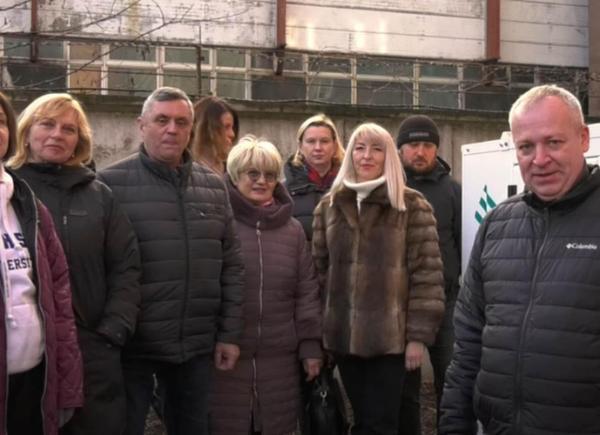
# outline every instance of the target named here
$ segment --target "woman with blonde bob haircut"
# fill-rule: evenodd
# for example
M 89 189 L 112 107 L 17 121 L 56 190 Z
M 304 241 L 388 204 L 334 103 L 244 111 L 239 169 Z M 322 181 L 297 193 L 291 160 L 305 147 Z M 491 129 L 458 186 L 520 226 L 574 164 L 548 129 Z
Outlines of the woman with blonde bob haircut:
M 243 435 L 258 433 L 265 435 L 293 434 L 296 428 L 300 406 L 300 375 L 298 369 L 298 361 L 302 362 L 307 378 L 312 379 L 319 374 L 321 363 L 321 305 L 318 287 L 309 248 L 300 223 L 292 217 L 292 201 L 287 191 L 278 180 L 282 164 L 280 155 L 275 146 L 267 141 L 246 135 L 231 151 L 228 158 L 226 182 L 241 244 L 245 267 L 244 310 L 244 329 L 240 344 L 240 357 L 232 371 L 216 371 L 210 405 L 211 435 Z
M 92 148 L 92 134 L 86 115 L 78 101 L 69 95 L 57 93 L 41 96 L 32 102 L 22 113 L 18 121 L 16 154 L 9 161 L 15 172 L 29 184 L 36 195 L 49 209 L 66 254 L 72 290 L 72 301 L 79 344 L 83 358 L 83 372 L 84 406 L 74 412 L 73 418 L 61 429 L 61 435 L 121 433 L 125 426 L 125 395 L 120 358 L 122 349 L 135 329 L 140 298 L 139 288 L 140 264 L 137 241 L 130 223 L 108 187 L 96 179 L 96 173 L 86 166 L 91 162 Z
M 78 139 L 73 153 L 64 164 L 71 166 L 82 164 L 89 164 L 92 160 L 92 134 L 87 117 L 79 102 L 70 95 L 65 93 L 51 93 L 39 97 L 26 107 L 19 117 L 17 132 L 17 149 L 15 155 L 9 160 L 8 165 L 14 168 L 18 168 L 30 160 L 31 152 L 28 141 L 28 135 L 30 130 L 33 125 L 43 119 L 52 119 L 61 114 L 67 111 L 72 111 L 75 117 L 76 125 L 78 132 Z
M 312 240 L 312 217 L 314 209 L 322 197 L 330 188 L 338 172 L 341 163 L 344 157 L 344 150 L 338 132 L 332 120 L 324 114 L 317 114 L 306 119 L 299 128 L 297 134 L 297 150 L 285 164 L 285 183 L 286 187 L 294 199 L 294 209 L 293 214 L 302 224 L 308 240 Z
M 354 413 L 353 434 L 397 434 L 404 373 L 421 366 L 425 345 L 432 345 L 444 311 L 443 275 L 436 225 L 431 206 L 420 193 L 405 186 L 404 174 L 393 139 L 385 129 L 373 123 L 366 123 L 357 127 L 351 136 L 343 162 L 329 194 L 324 197 L 316 208 L 313 226 L 313 257 L 317 271 L 324 286 L 324 347 L 336 361 Z

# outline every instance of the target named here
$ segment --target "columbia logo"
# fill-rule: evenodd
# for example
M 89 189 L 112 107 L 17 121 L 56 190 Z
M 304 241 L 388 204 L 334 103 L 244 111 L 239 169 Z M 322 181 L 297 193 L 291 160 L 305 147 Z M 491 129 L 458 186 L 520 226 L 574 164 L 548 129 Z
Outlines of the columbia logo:
M 598 246 L 595 244 L 572 243 L 568 243 L 566 246 L 567 249 L 586 250 L 597 250 Z

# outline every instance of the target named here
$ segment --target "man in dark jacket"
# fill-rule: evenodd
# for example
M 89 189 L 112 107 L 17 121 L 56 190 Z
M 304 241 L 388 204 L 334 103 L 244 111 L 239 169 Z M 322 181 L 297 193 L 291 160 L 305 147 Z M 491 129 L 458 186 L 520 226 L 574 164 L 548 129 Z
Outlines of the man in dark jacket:
M 544 85 L 528 90 L 514 104 L 508 116 L 518 162 L 527 191 L 508 199 L 489 213 L 478 231 L 456 306 L 455 321 L 456 344 L 453 359 L 448 369 L 441 409 L 440 434 L 475 434 L 476 419 L 480 421 L 486 434 L 600 434 L 600 253 L 600 171 L 598 167 L 585 165 L 584 153 L 589 149 L 589 130 L 585 124 L 580 104 L 571 93 L 554 85 Z
M 397 145 L 407 178 L 407 186 L 421 192 L 432 205 L 437 223 L 440 249 L 443 258 L 446 303 L 444 318 L 436 337 L 435 343 L 428 348 L 433 370 L 438 412 L 443 390 L 445 373 L 451 359 L 454 340 L 452 317 L 459 286 L 461 233 L 461 189 L 459 184 L 451 178 L 449 165 L 438 154 L 440 138 L 438 128 L 432 119 L 423 115 L 414 115 L 405 119 L 400 126 L 397 141 Z M 420 435 L 420 392 L 421 376 L 420 369 L 406 373 L 403 390 L 402 405 L 400 413 L 400 426 L 404 435 Z
M 127 434 L 143 435 L 146 415 L 152 398 L 155 374 L 164 402 L 164 417 L 169 434 L 207 434 L 207 397 L 213 352 L 216 369 L 227 370 L 233 368 L 239 354 L 238 342 L 242 329 L 242 309 L 243 267 L 239 242 L 234 230 L 234 219 L 223 180 L 208 169 L 193 162 L 187 148 L 193 124 L 193 110 L 191 102 L 184 92 L 175 88 L 159 88 L 147 98 L 138 121 L 143 141 L 139 152 L 101 171 L 100 176 L 111 188 L 131 219 L 139 241 L 142 262 L 141 307 L 138 325 L 134 336 L 123 352 L 124 373 L 127 395 Z

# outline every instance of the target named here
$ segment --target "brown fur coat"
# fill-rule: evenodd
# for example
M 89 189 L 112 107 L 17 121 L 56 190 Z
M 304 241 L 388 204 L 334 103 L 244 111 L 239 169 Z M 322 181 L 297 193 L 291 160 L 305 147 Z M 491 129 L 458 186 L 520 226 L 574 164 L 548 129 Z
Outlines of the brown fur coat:
M 325 196 L 316 208 L 313 226 L 313 258 L 325 290 L 324 327 L 324 347 L 337 354 L 369 357 L 403 353 L 407 342 L 416 341 L 432 345 L 444 311 L 443 268 L 439 250 L 435 219 L 430 205 L 418 191 L 407 188 L 405 192 L 406 211 L 401 212 L 391 207 L 384 183 L 361 202 L 360 218 L 357 211 L 355 190 L 344 188 L 336 194 L 334 202 L 330 205 L 330 195 Z

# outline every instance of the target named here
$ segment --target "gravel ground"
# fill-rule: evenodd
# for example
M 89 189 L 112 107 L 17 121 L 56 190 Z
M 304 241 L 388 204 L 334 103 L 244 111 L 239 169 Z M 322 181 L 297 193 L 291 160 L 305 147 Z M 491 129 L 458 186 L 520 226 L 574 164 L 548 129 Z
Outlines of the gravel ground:
M 421 403 L 422 411 L 421 415 L 422 421 L 422 435 L 435 435 L 436 433 L 435 425 L 436 419 L 436 410 L 434 390 L 432 384 L 427 382 L 422 385 L 421 398 Z M 167 435 L 164 427 L 153 411 L 151 411 L 146 422 L 146 426 L 145 435 Z

